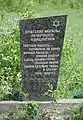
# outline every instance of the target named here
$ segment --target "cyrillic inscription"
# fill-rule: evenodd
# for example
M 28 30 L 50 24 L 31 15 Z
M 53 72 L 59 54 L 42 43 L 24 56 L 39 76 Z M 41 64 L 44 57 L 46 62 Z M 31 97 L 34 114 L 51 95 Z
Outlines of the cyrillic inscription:
M 57 88 L 57 84 L 59 72 L 60 63 L 62 50 L 63 43 L 65 31 L 66 21 L 67 16 L 65 15 L 61 16 L 57 16 L 40 18 L 33 19 L 23 20 L 20 21 L 21 31 L 20 30 L 21 40 L 21 64 L 22 68 L 23 84 L 23 90 L 30 93 L 29 98 L 31 100 L 48 100 L 51 99 L 47 96 L 44 96 L 44 93 L 49 89 L 48 85 L 49 83 L 53 85 L 53 89 L 55 89 Z

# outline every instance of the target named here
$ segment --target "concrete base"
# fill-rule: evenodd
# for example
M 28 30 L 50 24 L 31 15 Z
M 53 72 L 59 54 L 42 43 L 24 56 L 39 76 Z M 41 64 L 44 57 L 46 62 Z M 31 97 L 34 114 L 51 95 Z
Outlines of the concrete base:
M 26 104 L 34 102 L 38 104 L 49 104 L 54 102 L 52 101 L 0 101 L 0 106 L 3 105 L 17 104 Z M 56 99 L 56 102 L 54 103 L 60 104 L 64 104 L 77 103 L 83 103 L 83 99 Z
M 78 105 L 83 104 L 83 99 L 57 99 L 57 103 L 56 103 L 52 101 L 46 101 L 40 102 L 42 101 L 0 101 L 0 115 L 5 114 L 8 112 L 17 105 L 27 104 L 30 103 L 34 102 L 38 104 L 39 104 L 39 110 L 42 114 L 44 111 L 50 112 L 52 116 L 55 116 L 53 117 L 58 119 L 52 119 L 55 120 L 72 120 L 70 118 L 71 114 L 71 110 L 73 106 L 74 107 Z

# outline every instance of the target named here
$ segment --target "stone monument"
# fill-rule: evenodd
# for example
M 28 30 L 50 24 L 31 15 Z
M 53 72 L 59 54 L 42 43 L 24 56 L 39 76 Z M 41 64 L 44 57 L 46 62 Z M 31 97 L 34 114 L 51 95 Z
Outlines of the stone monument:
M 52 98 L 47 95 L 44 94 L 50 89 L 48 84 L 52 85 L 53 86 L 53 90 L 57 89 L 57 85 L 59 73 L 60 63 L 62 50 L 64 38 L 66 25 L 67 17 L 67 15 L 62 15 L 60 16 L 55 16 L 39 18 L 23 20 L 20 21 L 20 36 L 21 40 L 20 41 L 21 59 L 22 80 L 22 87 L 24 92 L 29 93 L 28 100 L 43 101 L 48 101 Z

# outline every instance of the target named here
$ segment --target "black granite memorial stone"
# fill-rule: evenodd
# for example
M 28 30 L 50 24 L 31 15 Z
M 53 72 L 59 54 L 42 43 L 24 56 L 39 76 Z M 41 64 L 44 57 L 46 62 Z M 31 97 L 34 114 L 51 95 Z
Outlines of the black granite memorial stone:
M 62 16 L 57 16 L 38 18 L 25 20 L 21 20 L 20 23 L 20 30 L 21 42 L 20 46 L 21 52 L 21 59 L 22 77 L 22 83 L 23 91 L 29 93 L 29 95 L 28 99 L 31 100 L 36 100 L 45 101 L 51 100 L 51 97 L 45 95 L 45 91 L 46 92 L 50 89 L 48 84 L 49 84 L 53 85 L 53 89 L 57 89 L 57 85 L 59 73 L 60 64 L 62 49 L 64 39 L 67 16 L 68 15 L 60 15 Z

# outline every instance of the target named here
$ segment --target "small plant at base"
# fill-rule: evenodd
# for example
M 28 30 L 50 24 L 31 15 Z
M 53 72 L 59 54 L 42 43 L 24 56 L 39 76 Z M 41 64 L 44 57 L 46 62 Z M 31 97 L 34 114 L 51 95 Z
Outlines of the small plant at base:
M 83 104 L 82 104 L 79 106 L 80 107 L 73 110 L 72 109 L 72 113 L 71 120 L 83 120 Z
M 50 96 L 52 99 L 53 97 L 53 102 L 57 103 L 56 96 L 57 94 L 57 90 L 54 90 L 53 85 L 49 83 L 48 86 L 49 88 L 47 92 L 45 92 L 45 95 Z

